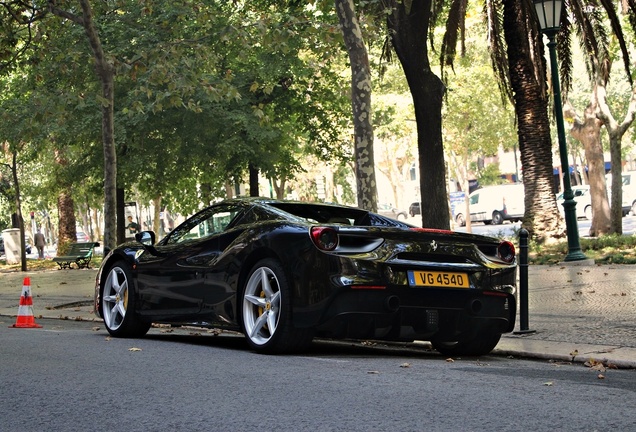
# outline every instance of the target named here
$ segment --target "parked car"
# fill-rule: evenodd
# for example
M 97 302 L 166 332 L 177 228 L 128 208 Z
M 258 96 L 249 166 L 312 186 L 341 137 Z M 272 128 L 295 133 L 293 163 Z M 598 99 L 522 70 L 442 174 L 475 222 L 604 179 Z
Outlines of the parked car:
M 90 242 L 90 240 L 88 236 L 83 232 L 82 231 L 78 231 L 77 230 L 76 235 L 77 242 L 81 243 L 84 242 Z
M 470 217 L 472 222 L 484 222 L 484 224 L 502 224 L 505 220 L 514 221 L 519 221 L 523 218 L 525 210 L 524 195 L 524 189 L 523 184 L 519 183 L 509 184 L 490 186 L 475 190 L 469 195 Z M 458 205 L 455 217 L 456 222 L 462 227 L 465 223 L 465 209 Z
M 398 209 L 389 204 L 378 204 L 378 213 L 384 216 L 394 219 L 401 220 L 405 220 L 407 217 L 407 212 L 403 210 Z
M 636 172 L 624 172 L 622 175 L 622 213 L 624 217 L 629 214 L 636 215 Z M 606 184 L 608 192 L 608 198 L 611 200 L 611 196 L 609 193 L 611 190 L 612 174 L 606 174 Z
M 592 220 L 592 209 L 590 189 L 589 185 L 577 185 L 571 187 L 576 205 L 575 210 L 577 218 L 584 218 L 588 220 Z M 565 214 L 563 205 L 564 199 L 563 192 L 556 197 L 558 209 L 563 216 Z
M 420 203 L 418 202 L 413 202 L 409 207 L 409 213 L 411 217 L 421 214 L 420 205 Z
M 492 351 L 503 333 L 513 330 L 516 313 L 516 260 L 514 246 L 507 241 L 471 234 L 417 227 L 361 209 L 336 205 L 284 201 L 262 198 L 238 198 L 214 204 L 191 217 L 156 243 L 153 231 L 142 231 L 136 235 L 136 241 L 120 245 L 105 256 L 96 279 L 94 307 L 110 335 L 118 337 L 142 337 L 153 323 L 188 324 L 243 332 L 249 346 L 256 352 L 275 353 L 303 349 L 316 337 L 404 341 L 429 340 L 436 349 L 446 355 L 480 355 Z

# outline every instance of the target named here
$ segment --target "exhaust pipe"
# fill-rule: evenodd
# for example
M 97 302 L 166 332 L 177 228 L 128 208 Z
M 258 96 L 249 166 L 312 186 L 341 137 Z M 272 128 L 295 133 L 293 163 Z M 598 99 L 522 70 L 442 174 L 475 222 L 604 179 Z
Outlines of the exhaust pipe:
M 400 306 L 400 301 L 398 296 L 392 295 L 394 296 L 390 296 L 385 299 L 384 304 L 385 309 L 389 312 L 397 312 Z
M 477 315 L 482 309 L 483 305 L 481 301 L 477 299 L 475 299 L 471 301 L 469 305 L 469 309 L 473 314 Z

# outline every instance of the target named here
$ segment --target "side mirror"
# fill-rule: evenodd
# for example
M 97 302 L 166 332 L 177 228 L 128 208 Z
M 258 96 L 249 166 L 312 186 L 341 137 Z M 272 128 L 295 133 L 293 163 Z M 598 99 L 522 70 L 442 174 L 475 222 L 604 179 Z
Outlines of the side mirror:
M 152 246 L 155 244 L 155 233 L 152 231 L 141 231 L 143 232 L 136 233 L 135 236 L 135 240 L 143 245 Z

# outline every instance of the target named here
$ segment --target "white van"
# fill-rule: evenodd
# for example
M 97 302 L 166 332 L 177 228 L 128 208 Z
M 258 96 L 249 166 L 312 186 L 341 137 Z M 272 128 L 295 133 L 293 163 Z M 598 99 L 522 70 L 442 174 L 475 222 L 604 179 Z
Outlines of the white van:
M 506 220 L 515 221 L 519 221 L 523 218 L 525 211 L 524 196 L 525 196 L 523 184 L 522 183 L 499 185 L 486 187 L 476 190 L 469 195 L 470 213 L 472 222 L 482 221 L 486 224 L 501 224 Z M 456 219 L 459 225 L 465 225 L 465 219 L 461 211 L 463 208 L 458 205 Z
M 622 215 L 625 216 L 629 214 L 636 215 L 636 172 L 622 172 Z M 611 189 L 612 175 L 607 173 L 606 178 L 606 185 L 608 192 L 608 196 L 611 204 Z

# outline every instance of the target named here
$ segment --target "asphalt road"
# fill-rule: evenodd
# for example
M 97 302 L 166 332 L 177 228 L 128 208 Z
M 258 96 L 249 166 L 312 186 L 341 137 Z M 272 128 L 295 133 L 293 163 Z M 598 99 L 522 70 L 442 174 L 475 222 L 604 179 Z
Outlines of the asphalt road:
M 636 430 L 636 382 L 633 370 L 593 370 L 582 365 L 565 362 L 533 361 L 491 356 L 481 358 L 449 359 L 427 350 L 348 343 L 317 342 L 303 355 L 277 356 L 258 355 L 249 351 L 242 337 L 179 329 L 168 333 L 156 328 L 144 339 L 111 339 L 99 324 L 73 321 L 43 320 L 44 329 L 12 329 L 6 319 L 0 326 L 0 386 L 0 430 L 43 431 L 107 430 L 112 431 L 252 431 L 265 430 L 292 431 L 519 431 L 583 431 Z

